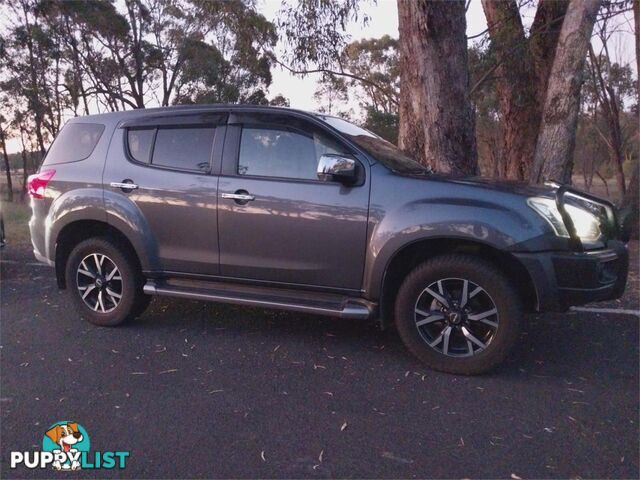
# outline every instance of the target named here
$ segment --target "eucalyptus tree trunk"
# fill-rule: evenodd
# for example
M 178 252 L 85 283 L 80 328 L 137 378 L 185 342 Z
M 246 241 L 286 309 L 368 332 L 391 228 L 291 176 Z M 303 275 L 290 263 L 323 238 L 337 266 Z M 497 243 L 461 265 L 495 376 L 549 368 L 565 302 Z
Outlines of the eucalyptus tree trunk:
M 11 173 L 9 158 L 6 147 L 6 136 L 4 130 L 0 129 L 0 145 L 2 148 L 3 157 L 4 159 L 5 171 L 7 182 L 8 194 L 7 198 L 9 202 L 13 202 L 13 187 Z
M 542 118 L 541 130 L 538 137 L 532 170 L 530 176 L 531 183 L 539 183 L 549 179 L 570 183 L 573 163 L 578 115 L 580 106 L 580 93 L 583 81 L 584 65 L 592 31 L 601 0 L 571 0 L 564 19 L 549 80 Z
M 640 106 L 640 2 L 634 0 L 633 5 L 634 18 L 635 30 L 635 46 L 637 69 L 637 87 L 638 103 Z
M 521 18 L 516 0 L 501 1 L 489 0 L 481 0 L 487 21 L 492 45 L 498 56 L 497 85 L 501 117 L 500 126 L 502 133 L 502 150 L 503 166 L 497 174 L 501 177 L 523 180 L 527 173 L 533 157 L 540 119 L 540 113 L 537 107 L 532 61 L 530 56 Z
M 638 239 L 640 232 L 640 217 L 639 213 L 640 207 L 640 180 L 639 176 L 640 160 L 638 151 L 636 148 L 636 159 L 634 167 L 627 191 L 623 203 L 623 207 L 627 210 L 628 214 L 627 222 L 631 227 L 631 234 L 632 238 Z M 640 4 L 636 1 L 633 2 L 635 30 L 635 44 L 638 78 L 638 101 L 640 105 Z
M 533 73 L 535 77 L 535 88 L 540 110 L 544 106 L 549 79 L 553 65 L 555 54 L 565 15 L 569 4 L 569 0 L 540 0 L 536 12 L 529 36 L 529 49 L 533 64 Z
M 466 35 L 465 5 L 463 0 L 445 2 L 425 0 L 398 0 L 399 31 L 400 35 L 400 79 L 401 77 L 399 147 L 436 171 L 457 175 L 473 175 L 478 173 L 477 152 L 475 137 L 474 116 L 469 97 L 469 80 Z
M 497 88 L 501 117 L 500 125 L 502 136 L 501 154 L 503 162 L 497 173 L 501 177 L 522 180 L 528 179 L 534 156 L 548 81 L 559 35 L 567 6 L 569 0 L 540 0 L 536 13 L 529 38 L 526 38 L 517 0 L 481 0 L 487 21 L 492 46 L 497 55 Z

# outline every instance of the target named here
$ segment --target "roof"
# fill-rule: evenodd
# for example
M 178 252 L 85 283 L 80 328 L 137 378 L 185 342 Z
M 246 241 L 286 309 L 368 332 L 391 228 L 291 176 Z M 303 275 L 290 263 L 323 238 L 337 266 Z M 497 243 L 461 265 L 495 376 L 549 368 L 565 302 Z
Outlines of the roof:
M 265 106 L 256 105 L 236 104 L 197 104 L 195 105 L 181 105 L 161 107 L 136 109 L 75 117 L 70 120 L 70 122 L 81 122 L 89 119 L 105 123 L 117 121 L 138 116 L 150 114 L 199 112 L 220 110 L 231 111 L 273 112 L 277 111 L 314 116 L 318 113 L 285 107 Z

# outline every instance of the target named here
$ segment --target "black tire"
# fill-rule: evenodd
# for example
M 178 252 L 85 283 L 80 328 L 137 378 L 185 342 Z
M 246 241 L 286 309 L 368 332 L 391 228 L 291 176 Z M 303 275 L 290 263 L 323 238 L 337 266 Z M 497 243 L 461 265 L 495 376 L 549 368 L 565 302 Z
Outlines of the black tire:
M 66 266 L 66 277 L 67 289 L 77 310 L 83 318 L 97 326 L 117 326 L 140 315 L 148 305 L 151 298 L 143 293 L 144 280 L 134 256 L 126 246 L 106 237 L 95 237 L 80 242 L 69 255 Z M 100 275 L 97 267 L 98 259 L 103 262 L 104 273 Z M 114 265 L 117 269 L 116 273 L 110 281 L 107 278 Z M 87 294 L 85 301 L 82 294 Z M 79 273 L 79 269 L 87 273 Z M 98 278 L 101 286 L 97 286 Z M 86 291 L 90 288 L 91 292 Z
M 473 256 L 452 254 L 436 257 L 421 264 L 408 275 L 400 287 L 395 304 L 395 322 L 400 335 L 407 348 L 426 365 L 435 370 L 456 374 L 471 375 L 485 373 L 502 362 L 517 340 L 522 309 L 518 293 L 507 278 L 489 262 Z M 437 285 L 444 293 L 449 293 L 442 285 L 460 285 L 460 290 L 452 290 L 456 295 L 446 295 L 450 309 L 440 303 L 431 293 L 435 287 L 427 291 L 427 287 Z M 458 354 L 451 349 L 447 355 L 443 340 L 432 346 L 428 345 L 439 340 L 446 337 L 448 349 L 450 342 L 458 341 Z M 458 308 L 462 296 L 464 280 L 467 280 L 467 310 Z M 473 299 L 469 297 L 469 285 L 482 288 Z M 471 317 L 481 317 L 492 310 L 491 303 L 498 312 L 479 321 Z M 473 302 L 486 310 L 480 314 L 470 309 Z M 418 303 L 426 301 L 429 306 L 429 313 Z M 481 342 L 473 329 L 479 329 L 483 336 Z M 473 336 L 484 348 L 469 340 Z M 470 353 L 463 353 L 465 348 L 470 349 Z M 441 327 L 440 336 L 436 336 Z

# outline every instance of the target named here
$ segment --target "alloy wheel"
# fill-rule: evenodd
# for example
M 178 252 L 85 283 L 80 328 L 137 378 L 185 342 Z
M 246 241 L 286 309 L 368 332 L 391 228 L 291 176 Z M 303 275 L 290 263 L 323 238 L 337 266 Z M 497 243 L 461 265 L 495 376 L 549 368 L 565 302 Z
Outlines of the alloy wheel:
M 445 278 L 432 283 L 419 294 L 414 310 L 415 325 L 422 339 L 433 349 L 444 355 L 455 357 L 466 357 L 475 355 L 485 350 L 496 335 L 499 325 L 498 311 L 494 301 L 485 289 L 467 279 L 453 278 Z
M 86 256 L 80 263 L 77 269 L 76 282 L 78 291 L 84 303 L 92 310 L 99 313 L 108 313 L 114 310 L 121 301 L 123 289 L 122 278 L 120 271 L 114 261 L 104 254 L 97 253 L 93 253 Z

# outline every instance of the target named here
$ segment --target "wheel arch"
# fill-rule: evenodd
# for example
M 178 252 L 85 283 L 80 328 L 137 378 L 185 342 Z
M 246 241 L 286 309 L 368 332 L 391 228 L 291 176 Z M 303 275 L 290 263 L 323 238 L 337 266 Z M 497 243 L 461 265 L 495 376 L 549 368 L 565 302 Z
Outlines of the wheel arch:
M 471 255 L 487 260 L 512 281 L 516 288 L 525 311 L 535 311 L 538 307 L 538 296 L 534 281 L 525 267 L 517 258 L 510 253 L 486 244 L 472 240 L 449 238 L 437 238 L 417 240 L 402 247 L 391 257 L 384 271 L 380 293 L 380 321 L 384 325 L 392 319 L 396 296 L 403 279 L 417 265 L 431 258 L 445 254 L 453 254 L 457 253 Z
M 55 249 L 55 268 L 57 284 L 60 289 L 66 289 L 66 280 L 65 276 L 66 264 L 70 254 L 74 247 L 81 242 L 90 238 L 102 236 L 109 238 L 128 250 L 137 263 L 136 268 L 140 269 L 142 268 L 139 256 L 131 241 L 124 233 L 106 222 L 95 220 L 77 220 L 67 224 L 61 229 L 56 238 Z

